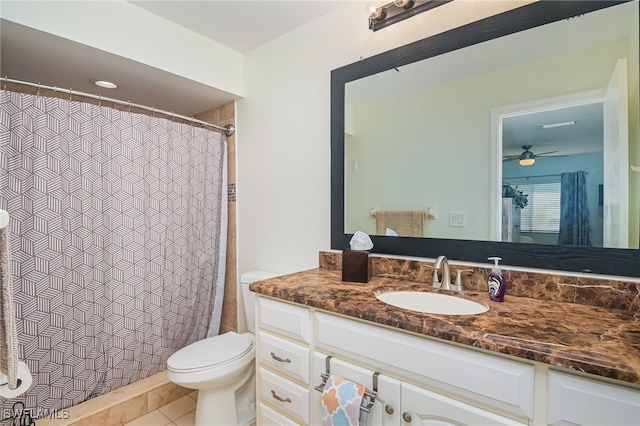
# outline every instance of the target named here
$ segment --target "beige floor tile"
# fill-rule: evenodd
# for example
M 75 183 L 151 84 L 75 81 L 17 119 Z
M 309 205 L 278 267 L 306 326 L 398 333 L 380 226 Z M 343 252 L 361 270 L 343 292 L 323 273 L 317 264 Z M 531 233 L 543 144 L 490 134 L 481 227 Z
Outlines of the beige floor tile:
M 162 426 L 171 425 L 172 423 L 170 419 L 159 411 L 160 410 L 155 410 L 131 422 L 125 424 L 124 426 Z
M 196 401 L 188 395 L 159 408 L 162 413 L 170 419 L 174 421 L 179 418 L 183 416 L 191 411 L 195 410 L 196 406 Z
M 192 411 L 179 418 L 174 420 L 174 424 L 177 426 L 194 426 L 195 424 L 195 411 Z
M 198 393 L 198 391 L 196 390 L 189 394 L 190 397 L 197 401 Z

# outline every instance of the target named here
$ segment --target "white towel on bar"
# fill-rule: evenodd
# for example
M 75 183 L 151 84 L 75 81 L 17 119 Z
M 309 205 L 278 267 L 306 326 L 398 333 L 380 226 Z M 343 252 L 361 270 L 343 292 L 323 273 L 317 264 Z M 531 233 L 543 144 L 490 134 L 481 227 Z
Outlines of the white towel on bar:
M 13 389 L 17 387 L 18 361 L 18 343 L 12 297 L 11 278 L 11 263 L 9 247 L 9 215 L 5 210 L 0 210 L 0 371 L 6 375 L 9 388 Z

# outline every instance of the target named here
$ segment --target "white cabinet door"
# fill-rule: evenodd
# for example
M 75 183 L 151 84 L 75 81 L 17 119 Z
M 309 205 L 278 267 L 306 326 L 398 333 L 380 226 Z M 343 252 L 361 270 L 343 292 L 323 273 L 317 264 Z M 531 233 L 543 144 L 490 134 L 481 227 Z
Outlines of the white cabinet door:
M 526 423 L 520 423 L 464 403 L 407 383 L 402 383 L 402 400 L 401 415 L 404 426 L 413 425 L 446 425 L 459 426 L 464 425 L 475 426 L 492 425 L 490 426 L 501 425 L 522 426 Z
M 552 371 L 549 374 L 548 425 L 588 425 L 599 426 L 603 425 L 612 426 L 635 426 L 640 425 L 640 391 L 615 385 Z
M 380 374 L 377 377 L 377 394 L 373 406 L 367 416 L 366 426 L 380 426 L 401 425 L 400 409 L 401 382 L 391 377 Z M 374 371 L 369 370 L 336 358 L 330 358 L 330 374 L 344 378 L 366 386 L 368 390 L 373 390 L 373 379 Z M 321 374 L 325 372 L 327 355 L 316 352 L 313 359 L 314 371 L 312 381 L 313 385 L 320 385 L 322 381 Z M 321 392 L 314 390 L 312 398 L 312 410 L 311 425 L 322 425 Z

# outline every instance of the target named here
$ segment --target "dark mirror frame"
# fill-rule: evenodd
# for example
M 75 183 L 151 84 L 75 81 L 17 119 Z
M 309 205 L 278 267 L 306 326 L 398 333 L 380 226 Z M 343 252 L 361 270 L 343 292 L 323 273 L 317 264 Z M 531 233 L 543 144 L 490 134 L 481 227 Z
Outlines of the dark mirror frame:
M 623 3 L 627 1 L 579 1 L 540 1 L 435 35 L 334 70 L 331 74 L 331 247 L 337 250 L 348 249 L 352 235 L 344 232 L 344 186 L 345 172 L 344 151 L 345 83 L 390 69 L 521 31 Z M 434 258 L 442 254 L 453 260 L 486 263 L 489 256 L 501 256 L 503 265 L 575 272 L 583 272 L 640 278 L 640 250 L 516 243 L 469 240 L 379 236 L 371 235 L 374 246 L 372 253 Z

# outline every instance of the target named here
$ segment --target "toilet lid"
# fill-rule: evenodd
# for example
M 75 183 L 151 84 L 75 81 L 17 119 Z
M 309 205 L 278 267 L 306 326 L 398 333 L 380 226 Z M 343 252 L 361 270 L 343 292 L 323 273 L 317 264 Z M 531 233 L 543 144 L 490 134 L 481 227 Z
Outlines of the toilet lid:
M 234 360 L 246 354 L 252 348 L 253 336 L 249 333 L 244 333 L 240 334 L 233 332 L 229 332 L 224 334 L 204 339 L 189 345 L 179 350 L 168 358 L 167 364 L 168 368 L 175 371 L 195 370 Z

